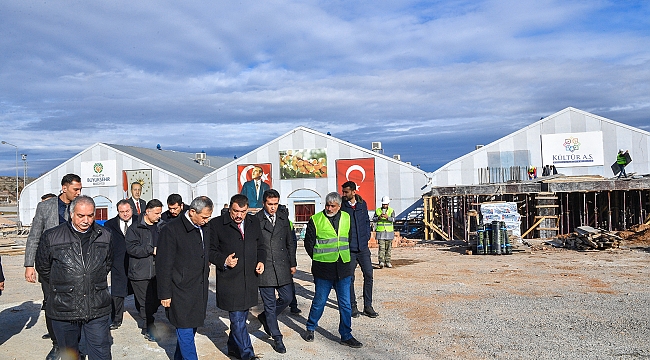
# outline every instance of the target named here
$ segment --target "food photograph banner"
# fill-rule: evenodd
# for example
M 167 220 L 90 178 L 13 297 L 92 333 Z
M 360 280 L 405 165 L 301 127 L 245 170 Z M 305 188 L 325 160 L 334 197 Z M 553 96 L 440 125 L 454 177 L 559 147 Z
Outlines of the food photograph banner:
M 245 164 L 237 166 L 238 192 L 247 196 L 250 208 L 262 208 L 262 196 L 265 191 L 272 188 L 272 178 L 271 173 L 272 165 L 269 163 L 263 163 L 261 164 Z
M 378 207 L 376 203 L 375 184 L 375 158 L 362 158 L 360 159 L 340 159 L 336 161 L 337 187 L 337 191 L 341 193 L 341 188 L 342 184 L 348 181 L 353 181 L 357 186 L 357 194 L 361 196 L 366 202 L 369 211 L 371 211 Z
M 280 179 L 316 178 L 327 178 L 327 160 L 326 149 L 297 149 L 295 150 L 284 150 L 279 152 L 280 160 Z
M 542 145 L 542 157 L 543 165 L 553 165 L 557 168 L 566 167 L 604 166 L 603 143 L 603 135 L 601 131 L 591 132 L 567 133 L 541 135 Z
M 81 162 L 81 172 L 82 184 L 84 188 L 114 186 L 118 185 L 116 166 L 116 160 L 107 160 L 105 161 L 93 161 Z
M 131 195 L 130 190 L 132 182 L 139 182 L 142 186 L 141 199 L 147 202 L 153 198 L 152 171 L 151 169 L 141 169 L 137 170 L 123 170 L 123 198 L 129 198 Z

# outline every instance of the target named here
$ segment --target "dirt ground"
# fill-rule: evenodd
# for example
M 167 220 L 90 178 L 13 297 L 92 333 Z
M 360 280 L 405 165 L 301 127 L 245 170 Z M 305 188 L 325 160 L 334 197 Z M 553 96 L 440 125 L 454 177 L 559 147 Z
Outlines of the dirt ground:
M 374 270 L 374 307 L 381 315 L 375 319 L 361 317 L 353 320 L 353 335 L 365 345 L 360 349 L 351 349 L 338 344 L 338 315 L 333 291 L 313 343 L 301 340 L 313 292 L 313 285 L 309 267 L 310 261 L 303 249 L 299 248 L 299 271 L 296 277 L 299 306 L 304 311 L 298 316 L 282 314 L 279 319 L 288 352 L 283 355 L 275 353 L 256 318 L 249 316 L 249 329 L 256 353 L 267 359 L 373 359 L 460 358 L 464 359 L 505 358 L 650 358 L 650 347 L 647 343 L 650 290 L 650 252 L 645 242 L 624 242 L 621 249 L 587 252 L 548 248 L 542 251 L 521 250 L 510 256 L 465 255 L 463 247 L 447 243 L 420 243 L 417 247 L 393 249 L 393 269 Z M 0 359 L 43 359 L 50 349 L 50 342 L 40 338 L 46 331 L 42 311 L 40 286 L 24 282 L 21 256 L 3 256 L 2 261 L 7 279 L 5 292 L 0 297 Z M 138 329 L 132 297 L 128 297 L 124 325 L 113 333 L 113 359 L 172 359 L 175 345 L 173 330 L 160 310 L 157 315 L 161 340 L 157 343 L 147 342 Z M 205 326 L 199 329 L 196 339 L 200 359 L 225 359 L 228 319 L 227 313 L 215 308 L 215 293 L 209 296 L 208 312 Z M 361 272 L 357 270 L 357 296 L 361 297 Z M 260 305 L 251 310 L 252 316 L 262 311 Z M 495 331 L 503 334 L 497 340 Z M 373 249 L 373 262 L 378 261 Z M 210 287 L 214 291 L 214 276 Z

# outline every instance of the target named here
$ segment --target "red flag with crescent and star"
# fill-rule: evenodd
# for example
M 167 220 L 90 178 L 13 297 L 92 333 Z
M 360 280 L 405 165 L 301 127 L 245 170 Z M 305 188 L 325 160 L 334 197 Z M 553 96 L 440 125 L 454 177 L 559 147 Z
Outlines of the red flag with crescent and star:
M 337 190 L 340 194 L 342 192 L 341 188 L 342 184 L 348 181 L 354 181 L 357 187 L 356 191 L 365 201 L 370 211 L 375 208 L 375 158 L 363 158 L 361 159 L 340 159 L 336 161 L 337 185 Z

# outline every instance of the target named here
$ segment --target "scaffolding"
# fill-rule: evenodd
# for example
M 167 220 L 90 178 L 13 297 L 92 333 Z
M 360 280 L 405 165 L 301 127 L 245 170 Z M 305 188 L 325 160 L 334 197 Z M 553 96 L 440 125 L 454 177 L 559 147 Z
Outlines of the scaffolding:
M 469 219 L 479 213 L 481 203 L 500 201 L 517 203 L 518 212 L 521 216 L 521 230 L 522 238 L 537 238 L 546 239 L 569 233 L 579 226 L 590 226 L 611 231 L 620 231 L 639 224 L 650 224 L 650 176 L 622 180 L 605 178 L 598 176 L 573 176 L 555 175 L 528 181 L 460 186 L 435 187 L 428 193 L 423 196 L 425 229 L 424 234 L 425 240 L 468 240 L 471 232 Z

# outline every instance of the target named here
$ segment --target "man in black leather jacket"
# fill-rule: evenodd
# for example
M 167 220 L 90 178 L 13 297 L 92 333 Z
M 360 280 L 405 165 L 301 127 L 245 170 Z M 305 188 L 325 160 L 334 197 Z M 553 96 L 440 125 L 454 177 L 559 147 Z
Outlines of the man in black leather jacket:
M 77 359 L 79 351 L 79 340 L 83 330 L 86 340 L 86 352 L 90 359 L 111 359 L 110 329 L 111 297 L 106 279 L 112 264 L 112 252 L 111 233 L 94 223 L 95 209 L 94 201 L 89 196 L 79 196 L 70 204 L 70 221 L 45 231 L 42 235 L 37 249 L 35 267 L 39 274 L 50 286 L 49 300 L 46 305 L 46 315 L 52 319 L 52 326 L 61 350 L 61 359 Z

